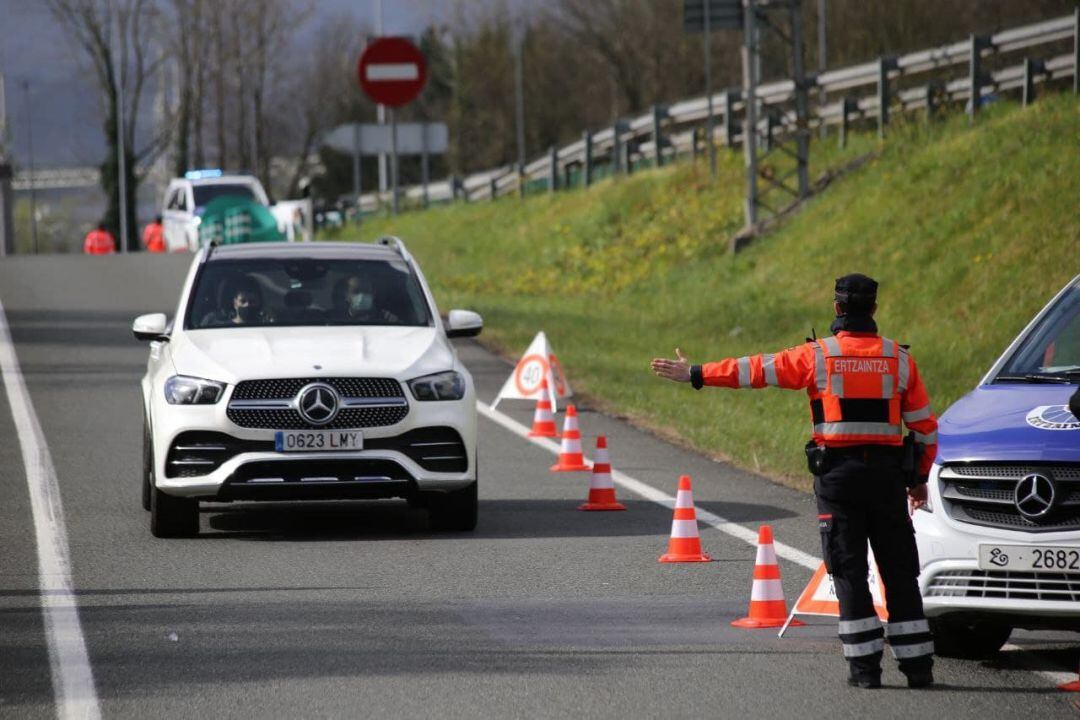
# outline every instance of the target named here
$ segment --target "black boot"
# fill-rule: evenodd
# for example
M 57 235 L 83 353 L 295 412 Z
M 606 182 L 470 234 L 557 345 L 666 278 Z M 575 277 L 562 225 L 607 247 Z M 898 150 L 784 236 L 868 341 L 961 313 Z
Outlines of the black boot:
M 927 670 L 925 671 L 907 673 L 907 677 L 908 687 L 914 689 L 924 688 L 934 685 L 933 671 Z
M 850 675 L 848 679 L 849 686 L 865 689 L 875 689 L 881 687 L 880 674 L 859 673 Z

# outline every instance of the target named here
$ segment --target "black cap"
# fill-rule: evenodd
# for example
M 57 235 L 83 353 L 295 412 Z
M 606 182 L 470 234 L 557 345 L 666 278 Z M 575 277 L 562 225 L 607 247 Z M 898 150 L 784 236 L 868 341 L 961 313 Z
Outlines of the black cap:
M 845 306 L 850 310 L 857 309 L 870 310 L 876 302 L 878 282 L 863 274 L 853 273 L 836 279 L 835 286 L 835 301 Z

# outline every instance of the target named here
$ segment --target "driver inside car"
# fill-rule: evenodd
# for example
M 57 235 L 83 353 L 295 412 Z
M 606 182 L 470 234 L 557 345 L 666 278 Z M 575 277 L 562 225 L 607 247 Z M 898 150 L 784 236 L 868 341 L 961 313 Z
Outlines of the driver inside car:
M 257 282 L 249 276 L 242 276 L 233 282 L 231 290 L 223 295 L 229 299 L 223 303 L 224 307 L 207 315 L 200 324 L 204 327 L 217 327 L 231 324 L 238 325 L 263 325 L 273 322 L 272 315 L 263 309 L 262 294 Z

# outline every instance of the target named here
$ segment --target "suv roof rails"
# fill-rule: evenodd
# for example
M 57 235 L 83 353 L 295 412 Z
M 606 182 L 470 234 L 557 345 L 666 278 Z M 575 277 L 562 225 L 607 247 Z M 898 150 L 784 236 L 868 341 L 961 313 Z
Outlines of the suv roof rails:
M 401 257 L 407 261 L 411 260 L 411 256 L 402 240 L 395 236 L 381 236 L 375 241 L 379 244 L 390 248 L 397 252 Z

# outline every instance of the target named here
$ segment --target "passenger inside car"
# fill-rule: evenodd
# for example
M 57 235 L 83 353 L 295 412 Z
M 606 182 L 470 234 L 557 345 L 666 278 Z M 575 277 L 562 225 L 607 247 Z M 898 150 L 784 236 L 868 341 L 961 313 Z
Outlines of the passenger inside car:
M 371 323 L 388 324 L 396 324 L 400 322 L 397 315 L 384 306 L 376 284 L 366 277 L 351 275 L 338 281 L 335 285 L 333 295 L 333 307 L 338 318 L 352 323 L 363 324 Z

